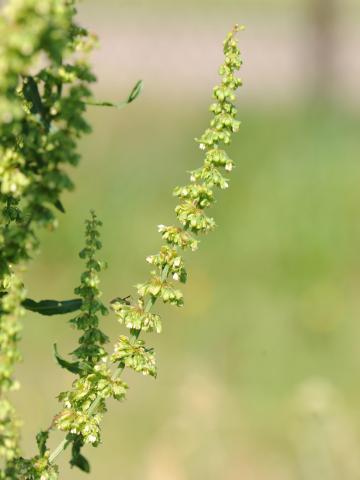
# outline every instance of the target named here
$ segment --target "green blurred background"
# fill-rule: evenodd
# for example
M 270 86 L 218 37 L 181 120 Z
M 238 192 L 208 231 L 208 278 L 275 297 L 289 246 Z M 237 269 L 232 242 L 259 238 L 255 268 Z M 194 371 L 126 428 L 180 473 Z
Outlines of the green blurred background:
M 242 74 L 245 84 L 238 101 L 243 126 L 230 149 L 237 165 L 229 191 L 219 194 L 213 213 L 219 228 L 201 243 L 200 251 L 188 257 L 189 282 L 185 289 L 185 306 L 182 310 L 164 309 L 164 334 L 147 338 L 156 348 L 160 372 L 157 381 L 130 374 L 128 399 L 121 405 L 113 403 L 103 425 L 103 446 L 85 451 L 92 461 L 92 479 L 163 480 L 355 480 L 360 478 L 360 323 L 360 232 L 359 41 L 359 4 L 357 0 L 251 0 L 87 1 L 80 4 L 80 20 L 100 35 L 101 47 L 93 56 L 99 81 L 95 91 L 99 98 L 122 100 L 139 77 L 146 83 L 142 97 L 123 111 L 93 108 L 88 112 L 95 131 L 80 144 L 84 160 L 74 174 L 77 190 L 64 198 L 66 211 L 55 234 L 42 233 L 42 251 L 26 275 L 31 298 L 71 298 L 83 266 L 77 254 L 83 243 L 83 222 L 90 208 L 95 208 L 103 222 L 103 253 L 110 266 L 103 276 L 104 301 L 133 293 L 133 285 L 147 277 L 146 255 L 156 252 L 160 242 L 155 225 L 174 222 L 172 188 L 187 181 L 186 171 L 199 165 L 203 158 L 193 140 L 208 125 L 211 88 L 217 82 L 216 70 L 221 61 L 221 40 L 235 21 L 247 25 L 240 38 L 245 61 Z M 58 406 L 56 394 L 68 388 L 72 377 L 55 365 L 50 347 L 56 341 L 62 354 L 70 352 L 77 338 L 64 318 L 41 318 L 29 315 L 26 319 L 22 344 L 25 359 L 18 372 L 24 390 L 15 400 L 24 419 L 24 446 L 27 454 L 33 453 L 35 431 L 48 425 Z M 123 329 L 111 315 L 105 319 L 113 340 Z M 83 479 L 82 472 L 69 470 L 63 455 L 63 479 Z

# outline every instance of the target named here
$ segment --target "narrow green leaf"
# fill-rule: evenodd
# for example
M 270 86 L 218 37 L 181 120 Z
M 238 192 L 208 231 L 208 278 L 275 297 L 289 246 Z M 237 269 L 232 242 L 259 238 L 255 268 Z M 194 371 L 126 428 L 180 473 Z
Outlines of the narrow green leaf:
M 66 213 L 65 209 L 61 201 L 58 198 L 54 204 L 55 207 L 62 213 Z
M 23 85 L 23 93 L 26 100 L 32 104 L 30 109 L 32 113 L 39 114 L 43 114 L 44 110 L 40 95 L 38 89 L 37 84 L 31 75 L 24 78 Z
M 79 361 L 71 362 L 68 361 L 62 358 L 58 353 L 56 344 L 53 345 L 54 356 L 58 364 L 63 368 L 75 374 L 79 374 L 83 373 L 83 369 Z
M 89 101 L 86 101 L 86 104 L 92 106 L 100 106 L 111 107 L 115 107 L 119 109 L 123 108 L 127 103 L 127 102 L 114 103 L 109 101 L 87 100 Z
M 127 103 L 131 103 L 132 102 L 141 94 L 143 87 L 143 81 L 141 80 L 139 80 L 134 87 L 131 92 L 128 98 Z
M 42 300 L 38 302 L 28 298 L 23 301 L 23 305 L 26 309 L 42 315 L 50 316 L 55 315 L 71 313 L 80 309 L 82 305 L 82 299 L 75 299 L 62 301 L 52 300 Z
M 78 468 L 82 471 L 86 473 L 90 473 L 90 464 L 88 460 L 81 454 L 80 454 L 75 457 L 72 457 L 72 459 L 70 461 L 71 466 L 74 466 Z
M 49 435 L 49 431 L 40 431 L 36 436 L 36 440 L 39 451 L 40 456 L 43 457 L 45 454 L 47 450 L 47 442 Z
M 72 456 L 70 460 L 70 465 L 78 468 L 84 472 L 87 473 L 91 472 L 90 471 L 90 465 L 87 459 L 80 453 L 82 448 L 84 444 L 83 438 L 79 435 L 78 435 L 71 441 L 73 441 L 72 446 Z
M 132 103 L 140 94 L 143 88 L 143 81 L 139 80 L 135 85 L 131 91 L 126 101 L 121 101 L 123 102 L 116 103 L 109 101 L 99 101 L 94 99 L 90 99 L 86 101 L 86 105 L 97 106 L 114 107 L 118 109 L 122 109 L 123 108 L 128 104 Z

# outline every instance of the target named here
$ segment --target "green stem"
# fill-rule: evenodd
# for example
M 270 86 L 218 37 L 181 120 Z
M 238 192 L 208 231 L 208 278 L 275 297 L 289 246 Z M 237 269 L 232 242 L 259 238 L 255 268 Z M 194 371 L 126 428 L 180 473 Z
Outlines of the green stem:
M 68 444 L 68 440 L 66 438 L 62 440 L 52 453 L 50 454 L 49 458 L 49 462 L 50 464 L 54 462 L 57 457 L 65 450 Z

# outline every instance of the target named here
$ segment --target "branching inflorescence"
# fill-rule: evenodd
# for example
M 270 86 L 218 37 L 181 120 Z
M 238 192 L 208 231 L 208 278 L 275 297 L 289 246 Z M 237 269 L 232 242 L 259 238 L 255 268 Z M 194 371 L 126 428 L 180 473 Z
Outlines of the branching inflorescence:
M 187 249 L 196 250 L 198 245 L 197 235 L 209 233 L 215 226 L 215 221 L 206 215 L 205 211 L 214 201 L 214 187 L 227 188 L 228 182 L 221 170 L 230 172 L 233 167 L 233 162 L 221 147 L 230 143 L 231 135 L 239 130 L 240 123 L 236 118 L 237 110 L 233 103 L 235 99 L 234 93 L 241 84 L 241 80 L 234 75 L 241 65 L 241 59 L 235 36 L 240 27 L 235 27 L 225 40 L 224 46 L 225 62 L 220 69 L 222 84 L 214 89 L 215 102 L 210 109 L 214 116 L 210 127 L 198 140 L 201 150 L 205 151 L 205 160 L 203 166 L 191 173 L 191 184 L 175 188 L 174 195 L 181 200 L 175 211 L 181 226 L 171 226 L 159 225 L 158 229 L 165 243 L 158 254 L 148 256 L 146 261 L 154 267 L 147 282 L 137 285 L 137 300 L 133 302 L 120 298 L 112 302 L 112 308 L 121 323 L 130 330 L 130 336 L 121 335 L 114 348 L 113 354 L 94 367 L 94 371 L 75 381 L 72 391 L 61 396 L 64 401 L 64 409 L 57 418 L 56 425 L 62 430 L 81 436 L 84 442 L 96 445 L 100 442 L 100 428 L 99 423 L 105 410 L 105 400 L 110 397 L 123 399 L 128 386 L 118 379 L 125 368 L 130 368 L 145 375 L 157 376 L 154 351 L 138 338 L 141 332 L 162 332 L 161 320 L 159 315 L 150 311 L 158 300 L 179 307 L 183 306 L 183 295 L 174 282 L 185 283 L 187 278 L 182 252 Z M 50 457 L 52 462 L 67 444 L 66 439 L 58 450 Z M 111 364 L 115 364 L 117 368 L 111 377 Z
M 91 467 L 80 451 L 85 444 L 96 446 L 100 443 L 100 424 L 109 398 L 120 400 L 125 398 L 128 386 L 120 377 L 126 368 L 156 378 L 157 372 L 154 350 L 139 336 L 144 332 L 162 332 L 161 317 L 152 311 L 156 301 L 182 307 L 183 295 L 177 285 L 188 280 L 182 252 L 188 250 L 195 251 L 199 245 L 198 235 L 208 233 L 215 228 L 215 221 L 205 213 L 215 200 L 215 188 L 226 189 L 229 183 L 223 173 L 232 171 L 233 163 L 223 148 L 230 143 L 232 134 L 239 130 L 240 122 L 236 119 L 235 92 L 242 83 L 236 75 L 242 64 L 236 38 L 238 25 L 229 33 L 224 43 L 225 63 L 220 67 L 221 84 L 214 89 L 214 102 L 210 107 L 213 117 L 210 126 L 197 141 L 205 156 L 204 165 L 190 173 L 190 184 L 174 189 L 174 195 L 180 200 L 175 210 L 179 226 L 159 225 L 158 230 L 164 242 L 159 252 L 146 258 L 152 268 L 149 280 L 136 286 L 136 298 L 118 298 L 111 302 L 111 308 L 122 325 L 129 329 L 129 335 L 120 335 L 110 354 L 105 348 L 109 340 L 100 325 L 101 318 L 109 313 L 101 298 L 99 275 L 106 265 L 96 257 L 101 247 L 99 230 L 101 223 L 93 212 L 86 222 L 85 246 L 80 255 L 87 265 L 75 293 L 79 298 L 68 302 L 45 301 L 39 303 L 26 299 L 20 273 L 24 265 L 34 254 L 38 245 L 36 227 L 43 226 L 52 229 L 56 226 L 55 210 L 65 211 L 59 197 L 63 191 L 72 188 L 72 183 L 62 166 L 77 163 L 76 140 L 90 129 L 83 116 L 87 105 L 113 105 L 108 102 L 97 102 L 90 98 L 89 83 L 95 80 L 83 54 L 91 50 L 94 41 L 87 31 L 74 23 L 75 0 L 13 0 L 4 11 L 0 21 L 1 44 L 0 49 L 0 205 L 1 209 L 0 228 L 0 454 L 5 460 L 5 469 L 0 474 L 0 479 L 17 479 L 52 480 L 57 478 L 58 470 L 55 461 L 59 454 L 71 445 L 71 465 L 88 472 Z M 63 408 L 54 418 L 50 429 L 40 432 L 37 437 L 39 454 L 28 460 L 20 457 L 18 419 L 6 396 L 7 392 L 18 387 L 13 375 L 14 364 L 21 358 L 18 348 L 20 329 L 19 318 L 23 315 L 26 304 L 32 310 L 45 314 L 78 312 L 69 322 L 80 333 L 78 346 L 72 353 L 72 360 L 67 360 L 60 356 L 55 345 L 55 357 L 59 365 L 76 375 L 71 389 L 58 395 Z M 65 432 L 65 438 L 51 454 L 47 447 L 47 439 L 53 427 Z M 127 101 L 117 106 L 133 101 L 142 87 L 139 81 Z M 39 61 L 44 65 L 34 74 Z

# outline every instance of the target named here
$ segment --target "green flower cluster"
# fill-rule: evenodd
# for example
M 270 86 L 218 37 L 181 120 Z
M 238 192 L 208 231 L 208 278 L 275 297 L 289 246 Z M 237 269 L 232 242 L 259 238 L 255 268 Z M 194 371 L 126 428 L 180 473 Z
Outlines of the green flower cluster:
M 101 248 L 99 228 L 101 224 L 93 211 L 86 223 L 86 244 L 79 254 L 86 262 L 86 270 L 81 276 L 81 285 L 75 289 L 75 293 L 80 295 L 82 302 L 79 314 L 69 322 L 84 333 L 79 340 L 80 346 L 71 353 L 77 360 L 73 362 L 67 361 L 56 355 L 59 364 L 79 376 L 73 383 L 71 390 L 60 394 L 59 399 L 65 408 L 55 417 L 53 424 L 59 429 L 67 433 L 67 443 L 81 442 L 78 452 L 86 442 L 96 447 L 100 442 L 100 425 L 103 415 L 106 411 L 106 400 L 110 398 L 121 400 L 125 398 L 128 386 L 117 375 L 113 375 L 111 368 L 114 364 L 119 367 L 118 372 L 130 368 L 145 375 L 156 376 L 156 368 L 154 350 L 146 347 L 144 341 L 136 339 L 136 333 L 130 337 L 121 336 L 115 345 L 113 354 L 109 358 L 103 346 L 109 339 L 99 328 L 99 314 L 105 315 L 109 312 L 100 300 L 99 275 L 105 264 L 96 258 L 96 254 Z M 159 316 L 150 313 L 140 299 L 137 306 L 130 305 L 128 299 L 117 299 L 114 304 L 121 304 L 127 312 L 126 324 L 133 333 L 142 329 L 160 331 L 161 325 Z M 175 295 L 163 284 L 163 295 L 169 295 L 170 301 Z M 181 265 L 175 257 L 172 262 L 175 270 L 181 272 Z M 155 263 L 165 261 L 161 256 L 151 261 Z M 172 253 L 166 249 L 162 253 L 166 257 Z
M 147 262 L 155 266 L 162 271 L 166 266 L 170 274 L 172 275 L 173 279 L 181 282 L 186 284 L 187 274 L 182 257 L 178 253 L 177 249 L 168 245 L 164 245 L 161 249 L 159 254 L 147 257 Z
M 86 270 L 81 276 L 81 285 L 73 291 L 82 298 L 82 304 L 79 315 L 69 321 L 79 330 L 84 331 L 79 340 L 80 345 L 72 354 L 90 368 L 93 366 L 106 355 L 103 345 L 109 341 L 107 335 L 99 329 L 99 314 L 103 316 L 108 314 L 108 309 L 100 300 L 101 293 L 99 289 L 99 273 L 106 268 L 106 264 L 96 259 L 96 252 L 102 248 L 99 229 L 102 224 L 97 218 L 92 210 L 90 219 L 86 221 L 86 246 L 79 254 L 81 258 L 86 260 Z
M 72 363 L 61 360 L 60 364 L 80 376 L 74 382 L 71 391 L 61 393 L 58 398 L 64 405 L 64 409 L 55 419 L 55 425 L 61 430 L 82 436 L 83 441 L 97 445 L 100 439 L 100 433 L 99 426 L 102 415 L 106 410 L 105 405 L 105 399 L 111 397 L 118 399 L 124 398 L 127 386 L 119 380 L 112 380 L 111 372 L 106 364 L 107 354 L 103 345 L 109 341 L 107 336 L 99 327 L 99 314 L 103 316 L 108 314 L 108 310 L 100 300 L 101 294 L 99 287 L 100 280 L 99 274 L 107 265 L 96 258 L 96 254 L 102 247 L 99 228 L 103 224 L 97 219 L 96 214 L 92 211 L 89 218 L 86 222 L 85 237 L 85 246 L 78 255 L 86 261 L 86 269 L 81 276 L 81 285 L 74 290 L 81 297 L 82 302 L 79 314 L 69 321 L 75 328 L 83 332 L 79 339 L 79 346 L 71 354 L 78 360 Z M 101 399 L 94 415 L 89 410 L 92 404 L 97 398 Z
M 164 275 L 160 274 L 156 271 L 152 271 L 151 274 L 150 280 L 145 283 L 137 285 L 137 289 L 140 299 L 150 298 L 150 302 L 155 302 L 159 297 L 165 303 L 178 306 L 183 306 L 183 296 L 181 291 L 175 288 L 172 282 L 164 278 Z
M 9 391 L 19 389 L 19 384 L 13 377 L 13 373 L 14 365 L 21 359 L 21 355 L 18 346 L 21 327 L 19 320 L 24 314 L 24 310 L 21 304 L 25 297 L 25 291 L 22 282 L 16 274 L 12 273 L 4 276 L 1 287 L 2 295 L 0 302 L 0 455 L 8 461 L 12 459 L 19 454 L 19 442 L 20 434 L 19 429 L 21 424 L 16 415 L 15 411 L 6 396 Z
M 25 297 L 25 292 L 24 287 L 18 275 L 13 273 L 4 276 L 1 287 L 2 295 L 0 302 L 0 356 L 1 360 L 0 365 L 0 393 L 2 394 L 11 390 L 18 388 L 18 383 L 13 378 L 13 366 L 22 358 L 18 346 L 19 336 L 21 329 L 19 322 L 19 318 L 23 316 L 25 311 L 21 304 Z
M 150 375 L 156 378 L 156 365 L 154 349 L 146 347 L 144 341 L 121 335 L 119 340 L 115 345 L 114 352 L 111 358 L 113 363 L 118 363 L 120 368 L 124 368 L 127 367 L 132 369 L 145 375 Z
M 162 238 L 169 244 L 180 248 L 184 250 L 189 248 L 193 251 L 196 251 L 198 247 L 199 241 L 193 237 L 192 237 L 190 233 L 183 229 L 179 227 L 172 226 L 158 225 L 158 232 L 162 234 Z
M 49 452 L 47 452 L 45 456 L 36 455 L 31 459 L 25 459 L 21 457 L 17 458 L 9 463 L 5 471 L 0 473 L 0 480 L 58 480 L 58 467 L 49 464 Z
M 20 453 L 19 449 L 20 433 L 21 422 L 19 421 L 14 408 L 7 398 L 2 397 L 0 400 L 0 454 L 7 462 L 13 460 Z
M 15 458 L 8 462 L 5 471 L 0 472 L 0 480 L 58 480 L 58 467 L 50 464 L 49 460 L 50 454 L 46 444 L 48 439 L 48 432 L 39 432 L 36 437 L 39 453 L 39 454 L 30 459 L 25 459 L 21 457 Z
M 137 305 L 131 305 L 121 299 L 118 299 L 112 302 L 112 309 L 116 314 L 120 323 L 124 325 L 129 329 L 133 331 L 140 331 L 161 333 L 162 329 L 161 319 L 159 315 L 150 312 L 145 310 L 143 299 L 139 299 Z
M 239 130 L 240 122 L 236 119 L 237 109 L 233 103 L 235 99 L 235 92 L 241 85 L 241 80 L 236 76 L 236 72 L 240 69 L 242 62 L 235 34 L 241 29 L 237 25 L 225 38 L 224 47 L 225 62 L 219 70 L 222 80 L 221 85 L 215 87 L 213 95 L 215 102 L 211 105 L 210 110 L 214 116 L 211 121 L 210 126 L 198 140 L 201 150 L 205 151 L 205 158 L 203 166 L 190 174 L 191 183 L 185 186 L 175 188 L 174 195 L 180 199 L 180 203 L 174 209 L 181 227 L 159 225 L 158 230 L 166 244 L 162 246 L 159 253 L 146 258 L 148 262 L 155 267 L 148 281 L 137 286 L 138 299 L 134 305 L 121 301 L 113 302 L 112 307 L 120 322 L 129 328 L 138 336 L 141 331 L 153 330 L 151 319 L 156 318 L 156 323 L 160 324 L 160 317 L 149 312 L 151 308 L 158 299 L 170 304 L 178 306 L 183 306 L 183 295 L 168 278 L 181 283 L 186 283 L 187 274 L 180 251 L 188 249 L 195 251 L 198 247 L 198 239 L 193 235 L 206 234 L 215 228 L 215 221 L 204 212 L 215 202 L 214 187 L 224 189 L 228 187 L 228 181 L 223 175 L 222 169 L 229 172 L 233 169 L 233 162 L 222 147 L 229 144 L 231 140 L 231 135 Z
M 63 402 L 65 407 L 63 411 L 56 417 L 55 424 L 60 430 L 81 436 L 84 442 L 92 444 L 95 446 L 100 442 L 100 422 L 104 413 L 106 412 L 105 400 L 111 398 L 122 400 L 125 396 L 127 388 L 127 384 L 119 379 L 112 377 L 112 373 L 106 364 L 99 364 L 94 367 L 92 373 L 81 377 L 74 382 L 73 389 L 69 392 L 65 392 L 59 395 L 59 400 Z M 96 410 L 92 406 L 96 400 Z

